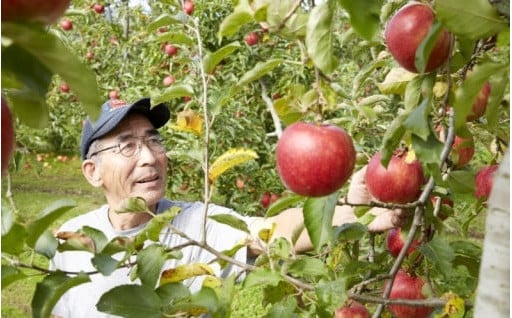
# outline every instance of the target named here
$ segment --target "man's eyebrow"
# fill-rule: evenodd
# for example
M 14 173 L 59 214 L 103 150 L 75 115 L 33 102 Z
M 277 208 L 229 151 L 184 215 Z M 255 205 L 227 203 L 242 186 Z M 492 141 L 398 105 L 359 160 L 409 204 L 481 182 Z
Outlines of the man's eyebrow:
M 131 138 L 138 137 L 142 137 L 140 136 L 135 136 L 134 134 L 130 133 L 124 133 L 126 134 L 121 134 L 118 136 L 116 138 L 117 141 L 122 142 L 127 140 Z M 147 130 L 146 130 L 144 135 L 142 135 L 146 137 L 153 136 L 157 136 L 161 134 L 155 129 L 149 129 Z

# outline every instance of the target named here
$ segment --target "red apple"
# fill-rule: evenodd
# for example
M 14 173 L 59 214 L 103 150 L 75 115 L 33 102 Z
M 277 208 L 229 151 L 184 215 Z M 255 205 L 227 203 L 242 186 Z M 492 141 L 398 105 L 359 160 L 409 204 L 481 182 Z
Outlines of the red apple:
M 369 193 L 378 200 L 383 202 L 403 204 L 417 200 L 422 191 L 421 188 L 425 181 L 422 166 L 418 159 L 407 159 L 407 151 L 396 152 L 392 155 L 388 164 L 387 168 L 382 165 L 380 152 L 375 153 L 369 161 L 365 175 L 365 180 Z
M 64 83 L 60 85 L 60 91 L 64 93 L 69 93 L 70 89 L 68 85 L 69 84 Z
M 264 209 L 267 209 L 270 204 L 270 199 L 271 195 L 270 192 L 264 192 L 260 200 L 260 203 Z
M 100 14 L 104 13 L 105 9 L 103 5 L 98 3 L 97 3 L 93 5 L 93 9 L 96 13 Z
M 371 316 L 368 310 L 365 306 L 358 302 L 353 300 L 348 300 L 346 304 L 339 308 L 335 310 L 334 317 L 335 318 L 370 318 Z
M 193 1 L 189 0 L 185 0 L 183 4 L 183 11 L 188 15 L 192 15 L 194 11 L 194 5 Z
M 430 197 L 431 203 L 435 206 L 438 200 L 441 200 L 441 205 L 437 217 L 444 221 L 445 220 L 449 217 L 453 215 L 453 210 L 454 204 L 453 200 L 447 197 L 440 197 L 434 195 Z
M 481 117 L 485 114 L 491 89 L 490 83 L 486 82 L 479 92 L 472 106 L 471 112 L 467 115 L 466 120 L 467 121 L 473 121 Z
M 352 174 L 355 165 L 356 157 L 352 139 L 344 129 L 334 125 L 296 122 L 285 129 L 277 144 L 276 151 L 276 161 L 278 173 L 284 185 L 292 191 L 300 195 L 312 197 L 325 196 L 334 192 L 342 187 Z
M 119 92 L 116 90 L 111 90 L 109 93 L 109 98 L 112 99 L 119 99 Z
M 13 118 L 12 113 L 6 101 L 2 95 L 1 102 L 1 173 L 4 174 L 8 169 L 9 164 L 14 153 L 15 139 L 15 130 L 13 122 Z
M 62 29 L 66 31 L 68 31 L 72 29 L 73 28 L 73 24 L 71 20 L 67 19 L 63 19 L 60 24 Z
M 412 276 L 403 270 L 399 270 L 395 277 L 389 298 L 392 299 L 404 299 L 419 300 L 426 299 L 428 295 L 424 294 L 428 289 L 423 279 L 419 276 Z M 388 308 L 393 314 L 395 318 L 428 318 L 435 308 L 431 307 L 402 305 L 389 305 Z M 386 288 L 390 281 L 386 281 L 384 288 Z
M 400 227 L 396 227 L 388 230 L 386 238 L 386 247 L 389 252 L 392 256 L 396 258 L 399 254 L 402 249 L 403 249 L 407 234 L 403 232 Z M 415 251 L 420 243 L 418 240 L 414 240 L 408 250 L 406 255 L 409 255 Z
M 485 166 L 479 169 L 476 175 L 475 180 L 475 190 L 474 194 L 477 199 L 487 200 L 490 194 L 492 189 L 495 171 L 498 169 L 498 164 L 493 165 Z
M 473 137 L 465 137 L 455 136 L 454 141 L 452 148 L 452 160 L 455 166 L 459 168 L 467 164 L 471 160 L 473 156 L 475 151 L 475 147 Z
M 1 18 L 2 22 L 21 21 L 37 21 L 46 24 L 53 24 L 58 18 L 62 16 L 69 6 L 71 0 L 55 0 L 51 1 L 45 0 L 3 0 L 1 3 Z
M 175 56 L 178 52 L 178 48 L 175 46 L 171 44 L 166 44 L 164 47 L 164 52 L 169 56 Z
M 243 189 L 245 188 L 245 184 L 243 180 L 239 178 L 237 178 L 236 181 L 236 187 L 239 189 Z
M 272 204 L 278 200 L 279 200 L 280 196 L 279 195 L 275 193 L 271 193 L 270 196 L 269 204 L 271 205 Z
M 171 75 L 169 75 L 165 77 L 162 82 L 164 86 L 168 86 L 172 85 L 175 81 L 175 78 Z
M 384 36 L 388 49 L 391 54 L 400 66 L 411 72 L 418 73 L 415 64 L 415 58 L 417 49 L 428 33 L 435 18 L 435 14 L 433 10 L 429 5 L 417 2 L 413 2 L 404 6 L 393 15 L 385 27 Z M 437 39 L 426 64 L 425 72 L 430 72 L 444 64 L 450 56 L 451 50 L 452 35 L 444 28 Z
M 87 60 L 91 60 L 94 59 L 94 53 L 90 51 L 88 51 L 85 56 Z
M 246 44 L 250 46 L 256 45 L 259 41 L 259 36 L 257 32 L 251 32 L 246 35 L 245 40 Z

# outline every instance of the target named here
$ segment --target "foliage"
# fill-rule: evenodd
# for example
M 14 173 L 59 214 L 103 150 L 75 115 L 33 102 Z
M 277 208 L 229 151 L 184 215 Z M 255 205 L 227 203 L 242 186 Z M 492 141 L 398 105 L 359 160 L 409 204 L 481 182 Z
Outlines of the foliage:
M 349 297 L 378 305 L 374 312 L 382 312 L 384 300 L 371 295 L 381 295 L 383 280 L 403 266 L 429 277 L 439 309 L 444 306 L 443 297 L 453 292 L 471 303 L 478 278 L 479 246 L 465 239 L 449 241 L 443 235 L 447 225 L 437 217 L 439 210 L 429 199 L 431 194 L 453 198 L 458 209 L 453 216 L 464 230 L 486 206 L 470 196 L 476 167 L 500 160 L 509 139 L 509 61 L 508 22 L 488 1 L 437 1 L 434 5 L 439 21 L 456 36 L 454 54 L 446 68 L 429 74 L 408 74 L 399 69 L 387 51 L 381 34 L 385 21 L 406 2 L 373 0 L 360 6 L 350 1 L 327 0 L 318 5 L 313 1 L 196 1 L 194 14 L 187 17 L 178 1 L 149 1 L 147 7 L 130 7 L 128 1 L 112 2 L 103 15 L 93 12 L 90 1 L 74 1 L 66 15 L 75 23 L 72 31 L 63 31 L 53 24 L 47 32 L 36 26 L 10 23 L 2 24 L 2 34 L 15 44 L 2 46 L 2 80 L 9 84 L 5 91 L 20 121 L 17 126 L 21 146 L 36 150 L 71 151 L 78 142 L 83 115 L 95 116 L 98 107 L 113 89 L 119 92 L 122 99 L 131 100 L 150 95 L 154 102 L 166 101 L 177 118 L 162 131 L 169 148 L 170 168 L 169 195 L 194 200 L 212 200 L 236 208 L 240 213 L 254 215 L 266 212 L 257 202 L 264 191 L 278 192 L 284 198 L 275 204 L 281 209 L 297 202 L 303 205 L 305 224 L 315 249 L 309 254 L 295 255 L 290 242 L 279 238 L 269 244 L 253 265 L 247 265 L 243 288 L 261 287 L 269 316 L 329 316 Z M 423 243 L 418 252 L 392 260 L 379 240 L 365 228 L 371 218 L 366 207 L 357 208 L 359 222 L 332 228 L 332 212 L 346 189 L 323 198 L 298 198 L 284 189 L 276 174 L 273 150 L 283 128 L 297 120 L 335 123 L 351 134 L 359 154 L 359 168 L 377 149 L 382 151 L 385 162 L 401 144 L 413 149 L 429 177 L 419 200 L 408 205 L 381 206 L 411 210 L 411 233 L 422 232 Z M 138 255 L 141 266 L 163 263 L 163 248 L 155 238 L 175 211 L 153 219 L 144 235 L 135 238 L 135 243 L 153 237 L 153 244 L 139 252 L 131 242 L 107 241 L 93 229 L 85 229 L 79 240 L 59 243 L 48 227 L 72 207 L 69 201 L 58 201 L 57 205 L 47 207 L 39 218 L 22 224 L 10 207 L 2 208 L 2 241 L 2 253 L 13 260 L 27 250 L 47 257 L 64 248 L 89 250 L 104 261 L 115 251 Z M 153 288 L 160 267 L 138 273 L 143 285 L 117 287 L 103 296 L 99 308 L 129 317 L 158 316 L 184 311 L 192 315 L 207 311 L 214 316 L 230 316 L 235 288 L 233 278 L 223 279 L 192 294 L 175 281 Z M 52 305 L 66 289 L 89 280 L 86 273 L 69 279 L 59 273 L 48 273 L 35 291 L 32 308 L 35 316 L 47 316 Z M 475 136 L 477 156 L 467 167 L 455 168 L 448 155 L 455 133 Z M 465 120 L 475 96 L 487 80 L 493 86 L 485 117 L 469 123 Z M 2 288 L 25 278 L 17 261 L 2 266 Z M 37 86 L 37 109 L 27 100 L 27 92 L 17 88 L 22 84 L 32 88 L 26 78 L 43 79 Z M 72 74 L 88 74 L 94 71 L 99 93 Z M 263 39 L 257 46 L 244 45 L 243 38 L 249 31 L 257 31 Z M 166 56 L 161 47 L 168 42 L 180 48 L 177 56 Z M 192 264 L 188 276 L 209 273 L 201 264 Z M 439 124 L 448 130 L 448 138 L 442 144 L 435 129 Z M 112 263 L 105 261 L 95 264 L 100 273 L 110 272 Z M 169 73 L 178 80 L 167 88 L 160 82 Z M 417 62 L 425 65 L 425 50 L 417 50 Z M 136 302 L 139 310 L 127 312 L 123 304 Z M 61 93 L 60 83 L 70 83 L 71 93 Z M 232 219 L 216 220 L 240 228 Z M 33 68 L 16 68 L 28 60 Z M 244 180 L 244 187 L 235 188 L 236 179 Z M 32 127 L 45 127 L 32 133 Z

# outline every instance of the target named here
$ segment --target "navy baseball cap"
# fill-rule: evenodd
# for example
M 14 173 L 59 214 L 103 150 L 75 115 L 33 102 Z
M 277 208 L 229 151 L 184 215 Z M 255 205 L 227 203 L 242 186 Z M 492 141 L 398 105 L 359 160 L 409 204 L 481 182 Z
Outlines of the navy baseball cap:
M 151 107 L 150 98 L 143 98 L 131 104 L 121 100 L 113 99 L 109 100 L 102 105 L 99 117 L 95 122 L 92 122 L 89 117 L 87 117 L 83 126 L 81 142 L 81 156 L 82 160 L 85 160 L 90 146 L 93 141 L 105 135 L 111 131 L 130 113 L 136 113 L 144 115 L 153 125 L 157 129 L 166 124 L 170 117 L 170 112 L 166 104 L 162 103 Z

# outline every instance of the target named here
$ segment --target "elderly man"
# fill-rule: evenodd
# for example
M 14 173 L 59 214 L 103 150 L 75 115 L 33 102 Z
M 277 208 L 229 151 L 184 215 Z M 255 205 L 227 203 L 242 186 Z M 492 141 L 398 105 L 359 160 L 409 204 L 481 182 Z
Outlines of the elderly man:
M 86 226 L 100 230 L 110 240 L 116 237 L 132 237 L 141 232 L 153 216 L 148 213 L 118 213 L 126 199 L 132 197 L 142 197 L 153 214 L 161 213 L 172 207 L 180 207 L 180 212 L 172 221 L 172 226 L 198 242 L 205 236 L 209 245 L 219 251 L 227 250 L 247 237 L 246 233 L 209 219 L 204 220 L 204 204 L 200 202 L 190 202 L 172 201 L 164 198 L 167 173 L 167 163 L 166 150 L 157 129 L 166 124 L 171 114 L 164 103 L 152 107 L 147 97 L 130 104 L 117 100 L 109 100 L 102 106 L 99 118 L 94 122 L 86 118 L 82 133 L 81 150 L 83 175 L 93 187 L 102 188 L 107 203 L 97 209 L 67 221 L 58 231 L 77 231 Z M 53 317 L 110 317 L 96 310 L 96 305 L 101 295 L 116 286 L 135 283 L 130 279 L 129 269 L 125 267 L 116 270 L 108 276 L 97 274 L 91 275 L 91 281 L 71 288 L 61 298 L 53 310 Z M 274 217 L 268 218 L 242 216 L 227 208 L 211 204 L 207 210 L 208 216 L 220 213 L 236 216 L 246 221 L 252 234 L 274 222 L 275 226 L 274 236 L 291 239 L 293 231 L 303 223 L 301 209 L 289 209 Z M 50 264 L 51 268 L 71 273 L 94 271 L 91 253 L 80 251 L 66 251 L 55 255 Z M 164 267 L 170 268 L 189 263 L 207 263 L 216 258 L 211 253 L 197 246 L 187 246 L 181 250 L 183 258 L 169 260 Z M 399 213 L 383 209 L 369 227 L 372 231 L 382 231 L 392 227 L 399 218 Z M 358 202 L 370 201 L 363 183 L 362 170 L 354 176 L 348 197 Z M 333 224 L 338 225 L 356 220 L 350 206 L 337 206 Z M 187 240 L 165 228 L 160 236 L 160 243 L 170 247 L 185 244 Z M 248 255 L 260 253 L 260 244 L 255 243 L 238 251 L 233 257 L 240 262 L 246 262 Z M 225 277 L 241 270 L 234 265 L 221 268 L 213 263 L 213 268 L 218 276 Z M 298 252 L 312 248 L 307 234 L 304 230 L 295 247 Z M 194 292 L 201 287 L 202 277 L 194 277 L 183 282 Z

